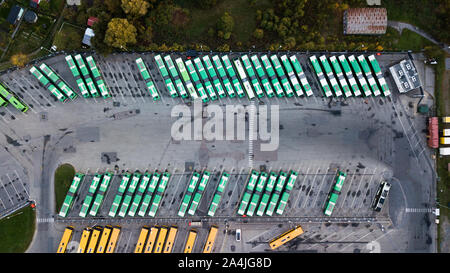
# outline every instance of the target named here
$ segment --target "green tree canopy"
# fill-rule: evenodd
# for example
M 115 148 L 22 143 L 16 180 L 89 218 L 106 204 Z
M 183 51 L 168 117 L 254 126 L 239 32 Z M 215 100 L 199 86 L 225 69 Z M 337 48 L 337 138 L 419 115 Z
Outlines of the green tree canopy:
M 124 12 L 127 14 L 138 17 L 143 16 L 146 14 L 150 5 L 147 1 L 143 0 L 121 0 L 121 6 Z
M 234 20 L 232 16 L 227 12 L 225 12 L 222 17 L 220 17 L 217 23 L 218 36 L 221 38 L 228 39 L 229 39 L 231 34 L 234 27 Z
M 126 44 L 135 44 L 136 40 L 137 30 L 133 25 L 129 23 L 127 19 L 119 18 L 114 18 L 107 24 L 107 29 L 105 35 L 105 43 L 110 46 L 117 48 L 126 49 Z

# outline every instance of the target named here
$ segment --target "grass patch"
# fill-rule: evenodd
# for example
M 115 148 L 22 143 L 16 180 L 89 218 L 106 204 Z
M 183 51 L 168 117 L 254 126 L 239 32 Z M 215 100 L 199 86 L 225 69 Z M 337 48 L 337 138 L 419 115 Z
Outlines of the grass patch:
M 32 240 L 36 225 L 35 222 L 36 215 L 35 210 L 28 206 L 25 208 L 18 211 L 12 215 L 4 218 L 0 220 L 0 253 L 22 253 L 26 251 Z
M 450 162 L 450 157 L 437 157 L 437 171 L 439 179 L 437 183 L 437 200 L 440 210 L 441 223 L 450 219 L 450 174 L 448 170 L 448 165 Z M 436 107 L 437 116 L 442 117 L 450 114 L 446 109 L 445 105 L 450 103 L 447 101 L 450 96 L 444 96 L 443 92 L 447 92 L 449 91 L 444 89 L 444 80 L 450 80 L 444 74 L 446 73 L 445 68 L 445 61 L 446 55 L 443 51 L 436 59 L 438 63 L 435 69 L 435 85 Z M 442 234 L 441 229 L 444 225 L 440 224 L 438 230 L 437 238 L 438 248 L 438 252 L 440 252 L 440 247 L 442 239 L 441 236 Z M 439 128 L 445 128 L 444 124 L 439 121 Z
M 61 28 L 56 34 L 53 41 L 53 45 L 57 45 L 57 50 L 63 50 L 70 51 L 75 50 L 81 48 L 82 44 L 82 41 L 84 33 L 84 29 L 74 26 L 65 23 Z
M 394 43 L 394 49 L 399 50 L 409 50 L 418 51 L 422 50 L 425 46 L 429 46 L 434 44 L 433 43 L 416 33 L 408 29 L 404 29 L 398 39 L 396 43 Z
M 259 9 L 263 10 L 271 6 L 270 2 L 267 0 L 257 2 L 255 6 L 251 6 L 248 0 L 228 0 L 226 1 L 218 1 L 219 3 L 211 9 L 200 9 L 195 6 L 195 3 L 189 3 L 189 1 L 175 1 L 183 8 L 187 8 L 190 13 L 190 22 L 186 29 L 186 40 L 188 43 L 209 42 L 207 44 L 213 47 L 225 43 L 229 43 L 238 41 L 245 43 L 251 39 L 257 23 L 256 20 L 256 10 Z M 226 11 L 234 18 L 234 27 L 231 38 L 227 40 L 220 39 L 216 37 L 209 38 L 207 33 L 210 28 L 215 29 L 217 21 Z
M 65 197 L 70 187 L 70 186 L 75 174 L 75 170 L 73 166 L 69 164 L 63 164 L 58 167 L 55 172 L 54 180 L 55 196 L 55 212 L 58 213 L 63 203 Z

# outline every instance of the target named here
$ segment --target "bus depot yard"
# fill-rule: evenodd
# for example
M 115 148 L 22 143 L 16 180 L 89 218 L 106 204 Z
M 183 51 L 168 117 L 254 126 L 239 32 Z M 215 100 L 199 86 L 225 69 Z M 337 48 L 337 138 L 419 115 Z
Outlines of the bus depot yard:
M 388 68 L 404 59 L 412 59 L 427 93 L 433 93 L 433 70 L 425 65 L 421 54 L 387 53 L 376 55 L 381 71 L 366 74 L 364 61 L 351 68 L 350 74 L 328 69 L 343 54 L 351 66 L 352 55 L 357 59 L 362 54 L 368 63 L 371 53 L 304 53 L 296 52 L 246 53 L 200 53 L 202 68 L 195 57 L 189 59 L 181 52 L 168 55 L 153 53 L 114 54 L 104 57 L 94 54 L 74 54 L 63 54 L 0 75 L 0 81 L 6 84 L 29 109 L 24 114 L 10 105 L 1 108 L 1 130 L 5 137 L 0 143 L 8 149 L 0 153 L 14 156 L 11 162 L 18 163 L 29 178 L 21 178 L 27 191 L 37 203 L 37 233 L 29 252 L 55 252 L 67 226 L 74 226 L 73 240 L 78 241 L 85 227 L 113 225 L 122 227 L 115 252 L 133 252 L 143 226 L 178 226 L 173 252 L 182 252 L 192 221 L 202 221 L 194 251 L 202 252 L 211 225 L 219 226 L 213 252 L 248 252 L 269 250 L 268 240 L 300 224 L 304 232 L 296 240 L 277 249 L 281 251 L 360 252 L 435 252 L 436 227 L 434 223 L 434 181 L 434 164 L 425 140 L 426 117 L 417 114 L 414 95 L 400 95 Z M 204 107 L 215 104 L 225 111 L 227 105 L 279 105 L 279 147 L 274 151 L 261 151 L 262 140 L 198 141 L 172 139 L 170 126 L 179 118 L 171 116 L 174 105 L 185 104 L 195 114 L 195 104 L 191 103 L 194 96 L 202 99 Z M 287 181 L 294 171 L 297 176 L 282 213 L 257 215 L 267 186 L 256 195 L 258 184 L 250 191 L 247 186 L 253 171 L 278 178 L 285 173 Z M 54 214 L 52 181 L 57 165 L 70 162 L 82 177 L 66 216 Z M 154 173 L 170 175 L 154 215 L 149 215 L 152 204 L 141 217 L 138 207 L 134 215 L 129 213 L 135 198 L 139 195 L 143 204 Z M 385 204 L 380 212 L 373 211 L 371 205 L 381 181 L 388 181 L 392 186 Z M 324 215 L 339 170 L 347 175 L 331 216 Z M 188 212 L 200 186 L 189 191 L 193 179 L 198 173 L 200 183 L 205 171 L 211 175 L 193 215 Z M 148 177 L 147 188 L 142 192 L 137 184 L 133 192 L 128 191 L 129 186 L 120 194 L 120 184 L 128 172 L 130 179 L 138 172 L 140 184 Z M 208 215 L 224 172 L 230 175 L 214 215 Z M 221 70 L 217 65 L 208 73 L 209 59 L 214 62 L 219 56 L 226 71 L 228 58 L 235 73 Z M 258 198 L 252 216 L 248 215 L 248 207 L 242 215 L 239 208 L 247 197 L 249 206 L 254 198 Z M 355 96 L 350 77 L 359 82 L 360 96 Z M 115 215 L 109 214 L 118 195 L 122 197 Z M 259 74 L 256 60 L 264 64 L 264 54 L 270 61 Z M 183 66 L 176 64 L 180 57 L 189 75 L 189 80 L 182 75 Z M 103 196 L 95 213 L 90 213 L 99 194 Z M 297 59 L 304 73 L 297 73 L 292 56 Z M 235 241 L 235 229 L 242 229 L 242 240 Z M 432 94 L 424 97 L 421 102 L 432 105 Z M 129 202 L 127 212 L 119 213 L 124 201 Z M 383 88 L 380 74 L 386 82 L 390 95 Z M 293 73 L 282 62 L 288 57 Z M 105 175 L 110 178 L 107 186 L 101 189 Z M 227 82 L 233 84 L 234 97 L 227 88 Z M 1 196 L 5 209 L 13 206 Z M 320 63 L 317 68 L 311 61 L 313 55 Z M 278 192 L 281 200 L 287 184 Z M 322 62 L 321 56 L 326 56 L 330 63 Z M 68 68 L 79 67 L 78 74 Z M 379 95 L 364 96 L 365 92 L 375 93 Z M 310 96 L 306 87 L 305 79 L 310 88 Z M 151 199 L 155 199 L 157 187 Z

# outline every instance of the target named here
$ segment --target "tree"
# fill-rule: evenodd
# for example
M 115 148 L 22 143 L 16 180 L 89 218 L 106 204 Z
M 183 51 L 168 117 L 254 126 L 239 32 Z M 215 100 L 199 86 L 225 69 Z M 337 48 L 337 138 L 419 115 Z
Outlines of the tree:
M 253 33 L 253 37 L 257 39 L 262 39 L 264 35 L 264 33 L 263 29 L 257 28 Z
M 121 11 L 121 0 L 105 0 L 104 3 L 106 6 L 108 11 L 114 14 L 119 14 Z
M 219 38 L 229 39 L 231 35 L 231 33 L 234 27 L 234 20 L 232 16 L 227 12 L 225 12 L 223 16 L 218 20 L 217 25 L 218 34 Z
M 121 6 L 124 12 L 127 14 L 138 17 L 143 16 L 146 14 L 150 5 L 147 1 L 143 0 L 121 0 Z
M 18 67 L 24 67 L 28 61 L 29 59 L 27 55 L 22 53 L 18 53 L 16 54 L 11 56 L 10 59 L 11 64 Z
M 209 9 L 213 7 L 217 4 L 217 0 L 196 0 L 197 4 L 198 7 L 204 9 Z
M 108 24 L 107 29 L 105 35 L 105 43 L 110 46 L 117 48 L 126 49 L 127 44 L 136 44 L 136 38 L 137 30 L 133 25 L 129 23 L 127 19 L 119 18 L 113 18 Z
M 218 47 L 217 48 L 216 50 L 220 52 L 226 52 L 230 51 L 230 46 L 228 44 L 224 44 Z

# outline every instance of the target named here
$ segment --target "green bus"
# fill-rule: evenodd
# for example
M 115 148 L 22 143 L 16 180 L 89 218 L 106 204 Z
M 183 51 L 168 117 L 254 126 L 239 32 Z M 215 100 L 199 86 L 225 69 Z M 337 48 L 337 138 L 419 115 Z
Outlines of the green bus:
M 89 71 L 80 53 L 74 56 L 74 57 L 82 76 L 83 77 L 85 81 L 89 91 L 92 97 L 99 97 L 99 94 L 97 89 L 89 73 Z
M 18 110 L 24 113 L 28 111 L 29 108 L 25 103 L 21 102 L 15 94 L 11 92 L 7 85 L 3 83 L 0 83 L 0 97 L 3 101 L 3 103 L 0 103 L 2 106 L 6 106 L 9 103 L 15 107 Z
M 224 172 L 223 172 L 218 185 L 214 196 L 211 204 L 208 211 L 208 215 L 213 217 L 220 203 L 220 201 L 222 197 L 223 191 L 224 193 L 225 188 L 230 176 L 228 173 Z
M 108 190 L 113 174 L 107 171 L 104 175 L 97 194 L 94 200 L 94 202 L 91 209 L 89 213 L 92 216 L 96 216 L 105 196 L 107 190 Z
M 298 173 L 294 171 L 291 171 L 290 175 L 286 184 L 283 194 L 281 195 L 280 202 L 277 207 L 276 212 L 277 214 L 282 215 L 284 211 L 288 201 L 290 194 L 290 192 L 293 188 L 295 184 L 296 180 L 298 176 Z
M 259 174 L 257 171 L 253 170 L 252 171 L 250 175 L 249 180 L 245 189 L 245 191 L 238 210 L 238 214 L 243 216 L 246 210 L 252 194 L 256 184 L 258 180 Z
M 96 192 L 101 180 L 102 176 L 101 174 L 96 174 L 93 178 L 87 194 L 82 205 L 82 207 L 80 211 L 79 216 L 84 218 L 87 214 L 91 205 L 93 198 Z
M 346 177 L 346 173 L 339 171 L 336 177 L 336 182 L 327 198 L 327 201 L 325 206 L 324 213 L 327 216 L 331 216 L 332 213 L 336 204 L 338 198 L 341 192 Z
M 161 75 L 162 76 L 168 90 L 171 97 L 178 97 L 178 93 L 176 91 L 173 83 L 170 77 L 167 69 L 160 55 L 157 55 L 154 57 Z
M 254 193 L 253 194 L 248 207 L 246 215 L 249 216 L 253 216 L 254 212 L 257 207 L 259 201 L 263 190 L 264 190 L 265 184 L 266 180 L 267 182 L 268 174 L 264 172 L 261 172 L 258 183 L 256 184 Z
M 170 178 L 170 174 L 167 172 L 165 172 L 162 177 L 157 189 L 155 196 L 153 199 L 151 207 L 150 206 L 149 216 L 154 217 L 156 214 L 163 196 L 165 190 L 167 186 L 168 182 Z
M 139 216 L 144 217 L 147 210 L 150 205 L 153 195 L 154 192 L 158 185 L 159 180 L 161 175 L 159 173 L 155 172 L 152 176 L 151 180 L 148 186 L 147 191 L 144 197 L 138 213 Z
M 127 187 L 128 183 L 131 178 L 131 174 L 127 172 L 123 175 L 118 189 L 118 193 L 116 195 L 114 199 L 108 215 L 111 217 L 115 217 L 118 209 L 122 200 L 124 194 Z
M 267 208 L 266 215 L 271 216 L 272 216 L 280 197 L 282 191 L 284 187 L 285 181 L 286 183 L 287 174 L 281 171 L 276 185 L 275 184 L 274 192 L 272 195 Z
M 178 216 L 182 217 L 184 216 L 187 209 L 191 200 L 193 194 L 196 188 L 198 182 L 200 178 L 200 174 L 196 172 L 194 172 L 189 183 L 186 194 L 185 194 L 181 204 L 178 212 Z
M 257 211 L 256 214 L 259 216 L 263 216 L 267 207 L 268 203 L 270 199 L 271 194 L 276 183 L 278 175 L 274 172 L 271 172 L 263 195 Z
M 118 214 L 120 217 L 124 217 L 126 214 L 130 205 L 132 197 L 135 191 L 138 186 L 142 174 L 138 172 L 134 172 L 133 176 L 126 192 L 125 191 L 125 196 L 124 198 Z
M 87 98 L 91 96 L 90 95 L 78 69 L 76 64 L 72 56 L 71 55 L 67 55 L 65 58 L 70 70 L 76 81 L 78 87 L 83 97 Z
M 142 178 L 141 182 L 139 186 L 135 195 L 129 211 L 128 214 L 129 216 L 134 217 L 136 213 L 137 209 L 138 209 L 142 199 L 142 197 L 146 190 L 151 177 L 151 174 L 147 172 L 146 172 Z
M 207 171 L 206 170 L 203 174 L 199 184 L 196 192 L 193 198 L 192 202 L 188 211 L 188 214 L 193 215 L 194 215 L 197 209 L 203 195 L 203 193 L 206 188 L 208 182 L 210 178 L 210 173 Z
M 76 173 L 73 179 L 70 187 L 65 198 L 59 213 L 59 216 L 64 217 L 66 217 L 71 207 L 72 207 L 73 201 L 76 195 L 84 176 L 84 174 L 80 173 Z
M 155 85 L 151 78 L 150 74 L 142 58 L 137 58 L 135 61 L 138 67 L 138 69 L 142 77 L 145 82 L 149 92 L 153 99 L 155 101 L 160 99 L 160 97 Z
M 73 100 L 77 97 L 77 95 L 63 80 L 56 72 L 44 63 L 42 63 L 39 67 L 42 72 L 63 92 L 66 96 Z

